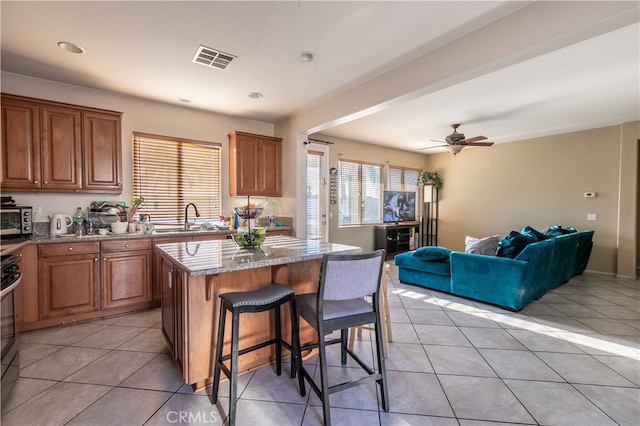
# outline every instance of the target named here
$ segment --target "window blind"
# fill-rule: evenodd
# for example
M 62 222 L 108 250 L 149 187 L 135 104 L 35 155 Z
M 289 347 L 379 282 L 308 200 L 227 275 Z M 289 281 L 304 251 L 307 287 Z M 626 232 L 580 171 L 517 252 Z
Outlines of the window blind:
M 324 165 L 324 151 L 308 150 L 307 153 L 307 238 L 323 240 L 325 228 L 324 223 L 324 215 L 326 184 L 322 176 L 322 172 Z
M 340 160 L 338 174 L 338 203 L 339 225 L 351 225 L 377 223 L 381 222 L 381 165 L 361 162 L 353 160 Z
M 133 197 L 144 197 L 145 202 L 139 212 L 150 214 L 154 222 L 181 223 L 184 219 L 184 208 L 189 203 L 194 203 L 197 207 L 202 221 L 217 219 L 221 212 L 221 152 L 220 144 L 138 133 L 133 133 Z
M 420 171 L 419 169 L 408 168 L 400 166 L 389 165 L 387 171 L 387 175 L 386 190 L 417 191 L 417 182 Z

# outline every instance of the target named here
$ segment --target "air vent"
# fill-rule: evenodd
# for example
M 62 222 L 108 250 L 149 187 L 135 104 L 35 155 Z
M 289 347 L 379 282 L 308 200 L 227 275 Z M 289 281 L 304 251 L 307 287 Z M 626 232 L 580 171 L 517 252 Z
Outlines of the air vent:
M 192 60 L 192 62 L 200 64 L 214 68 L 223 70 L 227 68 L 231 61 L 237 58 L 236 56 L 226 53 L 207 47 L 200 45 L 197 50 Z

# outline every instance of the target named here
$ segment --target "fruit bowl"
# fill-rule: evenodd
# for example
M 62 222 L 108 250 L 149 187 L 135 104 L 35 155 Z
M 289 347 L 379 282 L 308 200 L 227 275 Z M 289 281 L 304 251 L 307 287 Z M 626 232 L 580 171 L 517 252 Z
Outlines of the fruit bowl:
M 256 229 L 248 232 L 238 232 L 233 235 L 233 239 L 237 245 L 244 248 L 259 247 L 264 242 L 266 237 L 266 233 L 259 233 Z
M 235 211 L 238 215 L 240 217 L 243 219 L 253 219 L 260 215 L 263 211 L 263 207 L 251 207 L 243 206 L 241 207 L 235 207 Z

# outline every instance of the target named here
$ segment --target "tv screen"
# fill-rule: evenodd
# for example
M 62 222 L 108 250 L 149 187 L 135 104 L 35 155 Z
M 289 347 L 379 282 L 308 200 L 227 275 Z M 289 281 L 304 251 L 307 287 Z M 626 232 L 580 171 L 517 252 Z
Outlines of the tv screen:
M 385 190 L 383 193 L 383 223 L 412 222 L 416 220 L 416 215 L 415 211 L 416 207 L 416 192 L 404 191 L 397 191 Z

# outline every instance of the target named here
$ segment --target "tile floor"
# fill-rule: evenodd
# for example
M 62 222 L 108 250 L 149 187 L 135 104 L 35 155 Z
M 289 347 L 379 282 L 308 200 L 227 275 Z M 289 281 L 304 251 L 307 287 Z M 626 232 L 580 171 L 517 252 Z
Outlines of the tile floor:
M 390 398 L 390 412 L 379 409 L 376 385 L 371 384 L 332 395 L 332 424 L 385 425 L 533 425 L 639 425 L 640 417 L 640 282 L 586 273 L 557 288 L 517 313 L 399 282 L 393 265 L 388 279 L 393 335 L 387 359 Z M 223 383 L 219 403 L 213 407 L 205 391 L 194 392 L 184 384 L 167 350 L 160 329 L 160 310 L 22 334 L 22 374 L 11 401 L 2 408 L 2 425 L 221 425 L 228 409 L 228 387 Z M 254 425 L 321 425 L 321 410 L 316 395 L 301 398 L 287 370 L 278 378 L 270 365 L 240 378 L 237 424 Z M 359 371 L 349 364 L 344 369 L 334 351 L 329 374 L 336 380 Z M 356 341 L 356 350 L 372 360 L 370 341 Z

